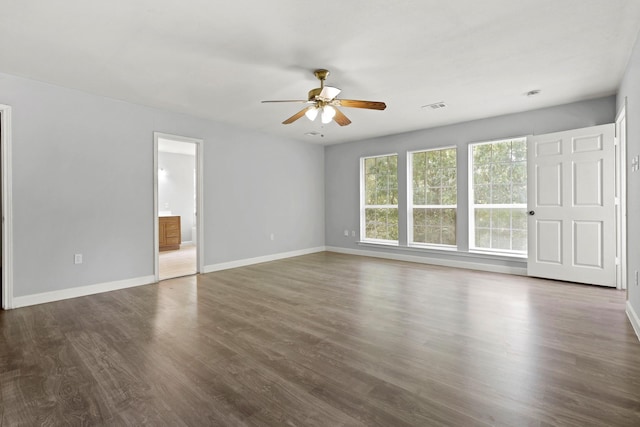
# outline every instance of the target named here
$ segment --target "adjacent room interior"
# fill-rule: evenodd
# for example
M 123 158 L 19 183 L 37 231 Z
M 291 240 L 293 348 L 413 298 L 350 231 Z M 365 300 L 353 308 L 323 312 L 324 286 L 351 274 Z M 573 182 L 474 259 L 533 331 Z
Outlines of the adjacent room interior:
M 27 0 L 4 5 L 0 20 L 0 204 L 1 211 L 0 425 L 381 425 L 385 426 L 476 425 L 640 425 L 640 222 L 640 41 L 640 3 L 634 0 L 390 2 L 328 0 L 320 7 L 293 0 L 183 3 L 165 1 L 92 4 Z
M 158 246 L 159 280 L 197 274 L 197 214 L 196 210 L 197 202 L 196 179 L 196 144 L 188 142 L 159 138 L 158 143 L 158 232 L 159 238 Z

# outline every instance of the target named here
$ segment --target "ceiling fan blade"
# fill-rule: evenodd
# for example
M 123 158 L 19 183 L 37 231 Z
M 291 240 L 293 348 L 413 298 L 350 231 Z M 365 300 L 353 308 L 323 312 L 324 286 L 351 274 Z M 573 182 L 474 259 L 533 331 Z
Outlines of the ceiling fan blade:
M 327 86 L 324 86 L 321 91 L 318 97 L 328 100 L 331 100 L 335 98 L 341 91 L 339 88 Z
M 311 103 L 314 101 L 302 100 L 264 100 L 260 102 L 263 103 L 307 103 Z
M 282 122 L 282 124 L 290 124 L 302 117 L 304 116 L 309 107 L 306 107 L 300 111 L 289 118 Z
M 336 112 L 334 117 L 333 120 L 341 126 L 345 126 L 350 124 L 351 122 L 349 118 L 341 112 L 338 108 L 334 107 L 332 108 L 334 108 Z
M 386 108 L 386 104 L 383 102 L 370 101 L 354 100 L 341 99 L 337 100 L 340 106 L 354 108 L 359 108 L 379 110 L 383 110 Z

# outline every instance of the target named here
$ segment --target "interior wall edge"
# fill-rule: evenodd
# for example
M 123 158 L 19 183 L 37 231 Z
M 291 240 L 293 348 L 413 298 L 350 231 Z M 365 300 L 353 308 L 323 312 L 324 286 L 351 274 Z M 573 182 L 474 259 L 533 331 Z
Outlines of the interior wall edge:
M 638 316 L 629 300 L 627 300 L 626 303 L 626 309 L 625 311 L 634 330 L 639 340 L 640 340 L 640 317 Z

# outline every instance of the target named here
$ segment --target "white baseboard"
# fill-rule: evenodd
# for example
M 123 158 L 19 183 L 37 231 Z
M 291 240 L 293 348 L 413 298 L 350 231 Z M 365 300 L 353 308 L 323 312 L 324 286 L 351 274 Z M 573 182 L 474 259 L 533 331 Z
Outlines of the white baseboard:
M 84 296 L 106 292 L 133 287 L 154 283 L 154 275 L 123 280 L 65 289 L 18 297 L 14 297 L 12 301 L 12 308 L 16 308 L 34 305 L 56 301 Z
M 635 332 L 637 337 L 638 337 L 640 341 L 640 319 L 635 311 L 629 301 L 627 301 L 626 304 L 626 313 Z
M 526 268 L 495 265 L 465 261 L 418 256 L 363 250 L 328 246 L 325 251 L 347 254 L 380 258 L 418 263 L 477 270 L 518 275 L 527 275 L 527 270 Z
M 526 275 L 526 268 L 510 267 L 463 261 L 399 254 L 335 247 L 317 247 L 257 257 L 204 266 L 203 273 L 207 273 L 267 262 L 326 251 L 355 255 L 381 258 L 419 263 L 503 273 L 519 275 Z M 65 289 L 24 296 L 14 297 L 12 301 L 12 308 L 17 308 L 84 296 L 155 283 L 154 275 L 141 277 L 111 282 Z M 637 334 L 640 330 L 640 320 L 631 306 L 627 303 L 627 313 Z
M 318 247 L 299 250 L 288 252 L 280 253 L 257 257 L 221 263 L 205 266 L 203 270 L 204 273 L 208 273 L 218 271 L 246 266 L 256 264 L 294 257 L 325 251 L 325 247 L 323 245 L 322 247 Z

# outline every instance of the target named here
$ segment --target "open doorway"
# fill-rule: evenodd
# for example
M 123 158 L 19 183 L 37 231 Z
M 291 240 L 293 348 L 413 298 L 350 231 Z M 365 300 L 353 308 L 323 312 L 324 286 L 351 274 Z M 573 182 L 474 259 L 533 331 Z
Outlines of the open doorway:
M 200 255 L 202 247 L 200 214 L 201 210 L 201 166 L 202 140 L 158 133 L 154 133 L 154 151 L 155 175 L 154 179 L 155 231 L 156 238 L 154 243 L 156 280 L 160 280 L 196 274 L 201 271 Z

